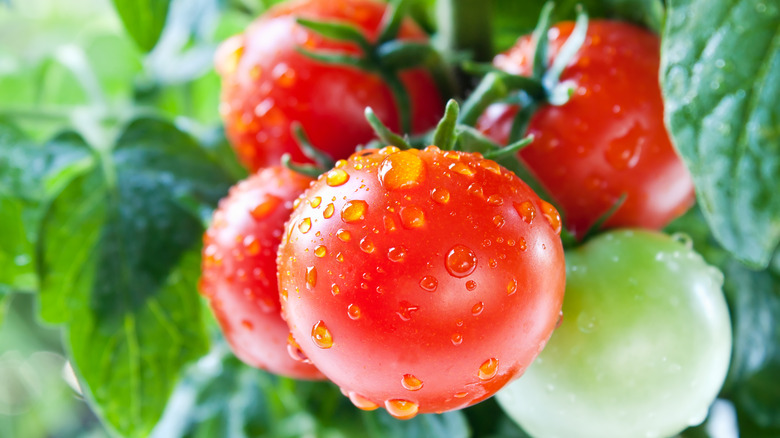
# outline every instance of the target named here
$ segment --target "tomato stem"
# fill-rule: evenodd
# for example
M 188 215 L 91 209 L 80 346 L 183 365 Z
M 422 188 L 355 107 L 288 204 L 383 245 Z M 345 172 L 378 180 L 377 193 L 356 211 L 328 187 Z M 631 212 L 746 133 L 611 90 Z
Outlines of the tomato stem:
M 296 121 L 291 123 L 291 128 L 293 136 L 296 140 L 301 151 L 305 156 L 315 162 L 320 168 L 329 169 L 333 167 L 334 163 L 333 159 L 328 155 L 319 149 L 312 145 L 300 122 Z
M 316 178 L 320 176 L 325 170 L 315 165 L 307 164 L 300 164 L 292 162 L 291 155 L 288 153 L 284 153 L 281 158 L 281 165 L 300 174 L 308 176 L 312 178 Z
M 454 99 L 450 99 L 447 103 L 444 116 L 437 125 L 433 134 L 433 144 L 444 150 L 451 150 L 454 148 L 456 141 L 456 129 L 459 110 L 459 107 L 457 103 Z
M 492 2 L 488 0 L 437 0 L 436 5 L 436 15 L 438 19 L 438 35 L 444 48 L 453 51 L 467 51 L 471 54 L 471 58 L 477 61 L 489 61 L 493 55 L 492 32 Z
M 400 149 L 411 149 L 412 147 L 404 138 L 393 132 L 385 125 L 379 119 L 374 112 L 372 108 L 367 107 L 364 114 L 368 122 L 374 131 L 376 135 L 384 144 L 383 146 L 392 145 L 397 147 Z

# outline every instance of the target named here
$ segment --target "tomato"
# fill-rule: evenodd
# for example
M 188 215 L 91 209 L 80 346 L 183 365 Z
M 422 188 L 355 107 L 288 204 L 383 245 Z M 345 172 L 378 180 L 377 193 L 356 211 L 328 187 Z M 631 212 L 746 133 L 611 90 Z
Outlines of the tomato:
M 283 312 L 298 343 L 306 356 L 360 408 L 369 409 L 384 406 L 392 416 L 404 419 L 419 413 L 439 412 L 466 407 L 491 396 L 514 377 L 520 374 L 542 348 L 558 320 L 563 295 L 565 271 L 558 213 L 512 173 L 477 154 L 442 151 L 433 145 L 423 150 L 400 151 L 394 147 L 358 152 L 319 178 L 306 193 L 289 220 L 277 260 Z
M 397 132 L 400 128 L 398 109 L 390 89 L 379 75 L 343 65 L 326 64 L 299 53 L 298 48 L 316 52 L 343 52 L 357 55 L 361 53 L 355 44 L 329 40 L 297 24 L 298 17 L 322 21 L 346 22 L 358 28 L 371 42 L 377 38 L 386 4 L 370 0 L 306 0 L 275 6 L 251 25 L 244 34 L 230 38 L 218 49 L 216 67 L 222 78 L 221 112 L 228 136 L 242 162 L 251 170 L 278 164 L 283 153 L 290 153 L 295 162 L 308 162 L 291 133 L 290 124 L 296 120 L 300 122 L 314 146 L 336 159 L 348 157 L 357 146 L 373 139 L 375 135 L 363 116 L 365 108 L 370 106 L 386 125 Z M 400 77 L 410 97 L 414 133 L 418 133 L 435 126 L 443 111 L 442 99 L 431 76 L 421 68 L 401 72 Z M 428 36 L 412 21 L 406 18 L 401 26 L 398 37 L 405 40 L 426 41 Z
M 307 188 L 312 179 L 280 167 L 263 170 L 234 186 L 227 197 L 222 200 L 204 237 L 203 266 L 201 290 L 208 299 L 226 338 L 236 355 L 246 363 L 282 375 L 305 379 L 319 379 L 323 378 L 313 365 L 294 360 L 288 353 L 289 329 L 281 316 L 276 279 L 276 252 L 282 237 L 283 227 L 292 210 L 293 201 Z
M 604 234 L 567 253 L 567 282 L 562 324 L 554 333 L 545 349 L 522 377 L 505 388 L 497 397 L 504 410 L 533 436 L 558 437 L 658 437 L 671 436 L 702 421 L 724 382 L 731 354 L 731 325 L 727 306 L 722 291 L 723 276 L 691 249 L 690 243 L 655 232 L 624 230 Z
M 571 81 L 576 88 L 568 102 L 560 106 L 544 105 L 531 117 L 527 133 L 534 135 L 535 141 L 519 155 L 561 208 L 567 228 L 580 237 L 625 194 L 625 203 L 605 222 L 604 227 L 634 227 L 660 229 L 687 210 L 694 201 L 694 187 L 688 171 L 676 153 L 664 125 L 662 100 L 659 82 L 660 44 L 656 35 L 630 24 L 612 21 L 595 20 L 590 22 L 584 44 L 562 73 L 561 81 Z M 487 109 L 478 122 L 478 128 L 500 143 L 506 143 L 517 106 L 496 103 Z M 530 36 L 524 36 L 512 48 L 494 59 L 494 66 L 514 74 L 531 75 L 534 45 Z M 552 59 L 572 32 L 573 22 L 563 22 L 549 29 L 549 53 Z

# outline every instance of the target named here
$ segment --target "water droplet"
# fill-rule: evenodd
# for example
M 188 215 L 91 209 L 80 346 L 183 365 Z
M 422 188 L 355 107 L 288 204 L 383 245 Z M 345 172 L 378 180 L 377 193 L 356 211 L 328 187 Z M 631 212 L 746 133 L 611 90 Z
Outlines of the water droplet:
M 327 254 L 327 249 L 324 245 L 320 245 L 315 248 L 314 253 L 316 257 L 322 258 L 326 256 Z
M 330 218 L 333 214 L 335 209 L 334 204 L 330 203 L 329 203 L 325 209 L 323 213 L 323 217 L 326 219 Z
M 288 66 L 286 63 L 279 63 L 273 68 L 272 73 L 273 77 L 281 87 L 288 88 L 294 85 L 296 78 L 296 71 Z
M 468 291 L 472 291 L 477 288 L 477 283 L 473 280 L 470 280 L 466 282 L 466 288 Z
M 429 292 L 433 292 L 437 289 L 438 283 L 437 279 L 430 275 L 425 275 L 420 281 L 420 287 L 425 290 Z
M 350 241 L 351 239 L 351 233 L 348 231 L 343 229 L 339 229 L 336 233 L 336 235 L 341 241 L 346 242 Z
M 337 168 L 330 171 L 326 174 L 326 181 L 327 185 L 334 187 L 342 185 L 346 183 L 349 179 L 349 174 L 342 169 Z
M 332 347 L 333 343 L 333 338 L 330 332 L 322 320 L 313 325 L 311 336 L 313 341 L 316 346 L 322 349 L 327 349 Z
M 406 256 L 407 252 L 405 248 L 398 246 L 400 247 L 393 247 L 388 250 L 388 257 L 391 261 L 396 262 L 403 262 Z
M 410 419 L 417 415 L 419 407 L 418 404 L 411 401 L 399 399 L 385 400 L 385 407 L 388 413 L 395 418 L 403 420 Z
M 342 253 L 340 251 L 336 256 L 336 260 L 339 262 L 343 262 L 344 261 L 344 257 Z
M 401 378 L 401 383 L 404 388 L 410 391 L 415 391 L 420 390 L 423 386 L 423 382 L 411 374 L 406 374 Z
M 459 278 L 465 277 L 472 273 L 476 269 L 477 263 L 477 258 L 473 251 L 466 246 L 458 244 L 451 249 L 447 255 L 445 265 L 448 272 L 453 276 Z
M 400 305 L 400 309 L 397 313 L 400 318 L 404 321 L 409 321 L 412 316 L 411 314 L 419 309 L 419 307 L 412 304 L 406 301 L 402 301 L 398 304 Z
M 491 379 L 495 377 L 497 373 L 499 364 L 497 358 L 490 358 L 483 363 L 479 368 L 478 376 L 480 380 L 486 381 Z
M 621 170 L 634 168 L 639 162 L 643 147 L 645 131 L 641 124 L 637 123 L 632 127 L 622 136 L 614 139 L 608 144 L 604 154 L 606 160 L 615 170 Z
M 385 215 L 383 218 L 383 224 L 386 232 L 392 232 L 396 230 L 397 228 L 395 221 L 390 215 Z
M 361 249 L 362 250 L 366 253 L 370 254 L 374 252 L 376 248 L 375 247 L 373 243 L 367 238 L 369 237 L 365 237 L 360 241 L 359 245 Z
M 331 286 L 331 291 L 333 296 L 335 296 L 339 294 L 340 293 L 340 289 L 338 285 L 334 283 Z
M 518 287 L 518 283 L 516 278 L 512 277 L 508 283 L 506 287 L 507 293 L 507 295 L 512 295 L 516 292 Z
M 251 216 L 256 220 L 261 220 L 265 218 L 280 205 L 282 204 L 282 200 L 276 196 L 270 195 L 266 195 L 265 200 L 253 208 L 250 212 Z
M 693 242 L 692 238 L 688 235 L 684 233 L 681 233 L 677 232 L 679 233 L 675 233 L 670 236 L 671 238 L 684 246 L 688 249 L 692 249 L 693 247 Z
M 580 331 L 584 333 L 591 333 L 597 329 L 597 320 L 595 316 L 590 315 L 585 312 L 583 312 L 578 315 L 577 320 L 577 326 Z
M 307 267 L 306 272 L 306 279 L 307 289 L 311 290 L 312 289 L 316 286 L 317 276 L 317 272 L 316 267 L 312 266 L 313 267 Z
M 409 229 L 415 229 L 423 227 L 425 224 L 425 217 L 424 213 L 420 208 L 412 206 L 408 206 L 401 209 L 399 213 L 403 227 Z
M 555 207 L 549 203 L 541 199 L 541 207 L 542 213 L 557 235 L 560 235 L 562 228 L 561 218 L 559 213 Z
M 450 195 L 449 191 L 443 188 L 436 188 L 431 191 L 431 198 L 436 202 L 440 204 L 447 204 L 450 199 Z
M 247 254 L 253 256 L 259 254 L 261 247 L 260 243 L 253 235 L 247 235 L 243 240 L 243 244 L 247 252 Z
M 290 357 L 294 360 L 300 362 L 306 363 L 310 363 L 308 358 L 293 337 L 292 333 L 289 333 L 287 340 L 287 351 Z
M 312 223 L 310 218 L 305 218 L 303 219 L 302 219 L 298 226 L 299 229 L 301 233 L 305 234 L 310 231 L 311 227 L 312 227 Z
M 490 160 L 482 160 L 478 162 L 479 167 L 480 167 L 493 173 L 497 175 L 501 175 L 501 169 L 499 164 L 494 161 Z
M 317 196 L 310 200 L 310 204 L 312 208 L 318 208 L 321 203 L 322 200 L 321 197 Z
M 505 220 L 503 216 L 499 214 L 500 215 L 495 215 L 493 218 L 493 222 L 497 228 L 500 228 L 504 226 L 505 224 Z
M 469 194 L 475 196 L 479 198 L 484 199 L 484 194 L 482 186 L 476 183 L 473 183 L 468 186 L 467 191 Z
M 449 165 L 448 168 L 452 171 L 465 176 L 473 176 L 475 173 L 474 169 L 463 163 L 459 161 Z
M 378 173 L 379 180 L 382 186 L 389 190 L 400 190 L 413 188 L 418 186 L 424 181 L 426 169 L 424 161 L 417 154 L 410 151 L 400 151 L 391 154 L 384 159 L 379 166 Z
M 488 204 L 495 206 L 499 206 L 503 205 L 504 200 L 503 199 L 500 195 L 494 194 L 490 195 L 487 199 Z
M 533 204 L 529 201 L 525 201 L 521 203 L 513 203 L 514 207 L 520 216 L 526 223 L 531 224 L 536 214 L 536 210 Z
M 343 207 L 341 211 L 341 218 L 344 222 L 348 223 L 352 223 L 359 222 L 364 220 L 368 208 L 368 204 L 362 200 L 352 200 L 346 202 Z
M 482 302 L 478 302 L 473 306 L 471 311 L 473 316 L 477 316 L 481 314 L 484 309 L 484 303 Z
M 458 398 L 464 398 L 469 394 L 466 392 L 459 392 L 453 395 L 455 396 L 453 397 Z
M 372 402 L 366 398 L 354 392 L 349 392 L 348 397 L 353 404 L 355 406 L 359 409 L 366 411 L 373 411 L 379 407 L 377 404 Z
M 350 319 L 355 320 L 359 319 L 361 316 L 361 311 L 358 306 L 354 304 L 350 304 L 348 307 L 347 312 Z
M 456 346 L 461 344 L 463 340 L 463 338 L 461 334 L 459 333 L 454 333 L 451 337 L 451 342 Z

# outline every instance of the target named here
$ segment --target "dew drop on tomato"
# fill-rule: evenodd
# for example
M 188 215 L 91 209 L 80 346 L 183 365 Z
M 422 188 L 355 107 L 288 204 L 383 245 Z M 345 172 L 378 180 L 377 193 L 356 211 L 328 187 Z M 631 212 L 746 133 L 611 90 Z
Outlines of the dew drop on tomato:
M 436 188 L 431 191 L 431 198 L 436 202 L 440 204 L 447 204 L 450 199 L 450 195 L 449 191 L 443 188 Z
M 344 222 L 349 223 L 354 223 L 362 221 L 365 219 L 365 216 L 368 209 L 368 205 L 365 201 L 361 200 L 351 200 L 346 202 L 341 211 L 341 217 Z
M 326 175 L 326 184 L 329 186 L 334 187 L 342 185 L 346 183 L 349 179 L 349 174 L 342 169 L 336 169 L 329 171 Z
M 355 392 L 349 392 L 347 395 L 350 400 L 353 404 L 355 406 L 359 409 L 366 411 L 373 411 L 380 406 L 374 403 L 362 396 Z
M 356 305 L 354 304 L 350 304 L 347 309 L 347 312 L 350 319 L 355 320 L 359 319 L 361 316 L 361 312 L 360 308 Z
M 378 174 L 379 180 L 382 186 L 388 190 L 399 190 L 408 189 L 419 186 L 425 179 L 425 174 L 426 170 L 424 161 L 416 154 L 410 151 L 399 151 L 388 156 L 379 164 Z
M 393 247 L 388 250 L 388 257 L 391 261 L 399 263 L 404 261 L 407 252 L 405 248 L 398 246 L 400 247 Z
M 423 386 L 423 382 L 412 374 L 406 374 L 401 378 L 401 383 L 404 388 L 410 391 L 415 391 L 420 390 Z
M 309 232 L 312 226 L 311 219 L 309 218 L 305 218 L 300 222 L 298 227 L 300 232 L 305 234 L 305 233 Z
M 275 196 L 271 195 L 267 195 L 265 200 L 253 208 L 250 212 L 251 216 L 256 220 L 261 220 L 265 218 L 273 211 L 282 203 L 281 199 Z
M 320 245 L 315 248 L 314 253 L 316 257 L 321 258 L 325 257 L 327 254 L 327 250 L 326 246 L 322 245 Z
M 322 349 L 327 349 L 333 347 L 333 339 L 332 335 L 328 329 L 323 321 L 319 321 L 313 326 L 311 336 L 312 340 L 316 346 Z
M 400 399 L 393 399 L 385 401 L 385 407 L 390 415 L 398 419 L 410 419 L 416 416 L 419 408 L 418 404 L 411 401 Z
M 415 229 L 420 228 L 424 226 L 426 222 L 424 212 L 420 208 L 412 206 L 408 206 L 410 207 L 405 207 L 400 210 L 400 216 L 403 227 L 409 229 Z
M 531 224 L 536 215 L 536 211 L 534 205 L 529 201 L 525 201 L 521 203 L 514 203 L 515 210 L 517 211 L 520 216 L 526 223 Z
M 312 289 L 316 286 L 317 276 L 317 271 L 316 267 L 312 266 L 311 267 L 307 267 L 306 272 L 306 284 L 308 289 Z
M 323 213 L 323 217 L 326 219 L 329 219 L 333 214 L 335 209 L 334 204 L 330 203 L 329 203 L 327 207 L 325 209 Z
M 486 381 L 491 379 L 495 377 L 497 373 L 498 369 L 498 360 L 495 358 L 490 358 L 483 363 L 479 368 L 478 376 L 480 380 Z
M 476 269 L 477 263 L 477 258 L 473 251 L 467 247 L 459 244 L 452 248 L 447 255 L 445 265 L 448 272 L 453 276 L 459 278 L 465 277 L 471 274 Z
M 422 289 L 427 291 L 432 292 L 436 291 L 438 285 L 438 281 L 435 277 L 430 275 L 426 275 L 421 279 L 419 284 Z

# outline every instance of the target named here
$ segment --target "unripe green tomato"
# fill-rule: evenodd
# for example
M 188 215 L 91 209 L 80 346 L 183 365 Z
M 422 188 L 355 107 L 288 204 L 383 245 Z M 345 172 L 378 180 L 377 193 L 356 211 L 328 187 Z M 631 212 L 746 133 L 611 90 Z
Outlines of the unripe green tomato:
M 731 349 L 731 323 L 722 290 L 723 276 L 691 249 L 690 241 L 650 231 L 625 230 L 602 234 L 581 247 L 566 253 L 567 281 L 561 326 L 554 332 L 546 347 L 523 376 L 498 393 L 498 401 L 507 414 L 534 437 L 650 438 L 670 436 L 702 421 L 723 383 L 729 364 Z

